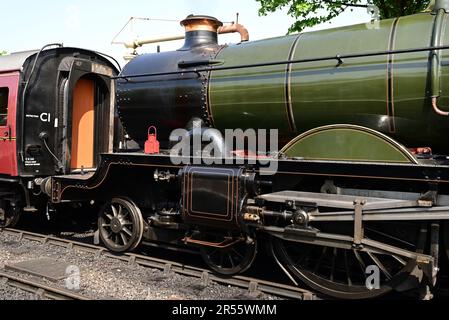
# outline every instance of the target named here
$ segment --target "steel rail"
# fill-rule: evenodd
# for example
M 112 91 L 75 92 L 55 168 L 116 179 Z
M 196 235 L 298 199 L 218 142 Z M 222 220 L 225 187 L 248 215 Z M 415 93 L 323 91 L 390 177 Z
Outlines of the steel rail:
M 132 253 L 127 253 L 119 255 L 111 253 L 103 247 L 65 239 L 9 228 L 0 229 L 0 234 L 3 233 L 18 236 L 20 240 L 28 240 L 40 242 L 42 244 L 53 245 L 66 248 L 72 250 L 79 250 L 95 254 L 97 258 L 105 257 L 123 261 L 131 265 L 137 265 L 162 270 L 167 274 L 171 272 L 181 275 L 197 278 L 202 280 L 204 286 L 207 286 L 210 282 L 237 287 L 248 290 L 249 295 L 253 295 L 259 293 L 264 293 L 290 299 L 309 300 L 315 300 L 316 294 L 308 290 L 292 286 L 268 281 L 249 277 L 241 276 L 223 277 L 213 273 L 209 270 L 182 264 L 168 260 L 160 259 Z
M 39 296 L 48 298 L 52 300 L 90 300 L 90 298 L 86 296 L 79 294 L 73 292 L 68 290 L 47 285 L 34 280 L 26 279 L 20 277 L 12 274 L 0 271 L 0 279 L 5 279 L 4 283 L 21 290 L 29 292 Z

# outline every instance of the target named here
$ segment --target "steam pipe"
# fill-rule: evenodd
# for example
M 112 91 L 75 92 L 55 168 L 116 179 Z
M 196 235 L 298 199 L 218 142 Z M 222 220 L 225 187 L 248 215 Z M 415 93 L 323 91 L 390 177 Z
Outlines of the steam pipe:
M 440 51 L 433 50 L 430 57 L 431 67 L 430 73 L 431 79 L 431 95 L 432 107 L 435 113 L 442 116 L 449 116 L 449 112 L 446 112 L 440 109 L 438 105 L 438 99 L 441 93 L 440 72 Z M 436 47 L 440 45 L 441 41 L 442 30 L 444 19 L 445 13 L 446 13 L 444 8 L 439 8 L 436 14 L 435 22 L 432 37 L 432 47 Z
M 249 31 L 242 25 L 237 23 L 233 23 L 233 24 L 223 26 L 218 29 L 218 33 L 220 34 L 239 33 L 241 38 L 241 42 L 248 42 L 249 40 Z
M 130 49 L 136 49 L 143 46 L 143 45 L 156 43 L 167 42 L 185 39 L 185 34 L 179 35 L 156 38 L 138 40 L 130 42 L 125 43 L 125 46 Z M 249 41 L 249 32 L 243 25 L 236 23 L 231 24 L 218 28 L 218 34 L 222 34 L 239 33 L 241 37 L 241 42 L 245 42 Z
M 440 109 L 437 101 L 438 97 L 432 97 L 432 106 L 435 113 L 442 116 L 449 116 L 449 112 L 446 112 Z
M 125 43 L 125 47 L 132 49 L 136 49 L 144 45 L 149 44 L 165 42 L 180 40 L 184 39 L 185 35 L 183 33 L 182 35 L 178 35 L 165 37 L 146 39 L 133 41 L 134 42 L 129 42 Z

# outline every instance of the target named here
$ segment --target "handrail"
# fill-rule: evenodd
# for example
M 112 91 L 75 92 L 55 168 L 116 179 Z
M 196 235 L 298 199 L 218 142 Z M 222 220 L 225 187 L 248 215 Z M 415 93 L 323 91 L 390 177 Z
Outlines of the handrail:
M 435 50 L 432 50 L 430 59 L 431 95 L 432 107 L 434 111 L 437 115 L 444 116 L 449 116 L 449 112 L 442 111 L 438 104 L 438 99 L 441 94 L 441 80 L 440 76 L 441 62 L 440 53 Z M 444 20 L 446 14 L 444 9 L 439 9 L 436 15 L 435 20 L 432 37 L 432 46 L 434 47 L 438 46 L 441 42 L 442 32 Z
M 242 69 L 247 68 L 254 68 L 280 65 L 297 64 L 311 62 L 325 61 L 336 60 L 337 62 L 336 68 L 344 64 L 343 59 L 348 59 L 369 57 L 378 56 L 401 54 L 447 50 L 449 50 L 449 46 L 432 46 L 430 47 L 416 48 L 412 49 L 392 50 L 355 54 L 328 56 L 316 58 L 270 62 L 263 63 L 215 67 L 207 67 L 199 69 L 195 68 L 194 69 L 170 72 L 152 73 L 143 74 L 125 75 L 114 77 L 111 79 L 121 79 L 126 80 L 134 78 L 149 77 L 171 75 L 176 75 L 190 73 L 194 73 L 218 71 Z

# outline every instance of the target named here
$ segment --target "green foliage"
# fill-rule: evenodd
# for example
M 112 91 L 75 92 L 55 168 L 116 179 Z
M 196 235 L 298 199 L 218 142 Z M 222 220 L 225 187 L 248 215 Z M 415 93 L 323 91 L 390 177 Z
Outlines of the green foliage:
M 266 15 L 281 9 L 288 8 L 288 14 L 297 20 L 289 29 L 289 33 L 300 31 L 307 27 L 311 27 L 328 21 L 336 17 L 346 10 L 352 8 L 347 4 L 366 4 L 366 0 L 322 1 L 310 0 L 256 0 L 261 6 L 259 11 L 260 15 Z M 379 8 L 380 18 L 384 19 L 413 14 L 422 11 L 428 7 L 430 0 L 374 0 L 370 2 Z
M 5 55 L 8 53 L 5 51 L 0 51 L 0 56 Z

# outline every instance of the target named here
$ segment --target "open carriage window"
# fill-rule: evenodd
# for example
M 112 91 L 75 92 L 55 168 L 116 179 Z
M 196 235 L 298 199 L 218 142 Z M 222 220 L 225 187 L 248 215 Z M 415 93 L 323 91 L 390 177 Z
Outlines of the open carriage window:
M 5 87 L 4 88 L 0 88 L 0 126 L 6 126 L 7 124 L 8 103 L 9 89 Z

